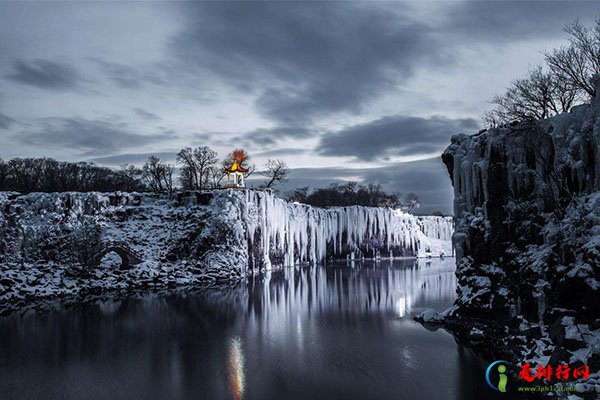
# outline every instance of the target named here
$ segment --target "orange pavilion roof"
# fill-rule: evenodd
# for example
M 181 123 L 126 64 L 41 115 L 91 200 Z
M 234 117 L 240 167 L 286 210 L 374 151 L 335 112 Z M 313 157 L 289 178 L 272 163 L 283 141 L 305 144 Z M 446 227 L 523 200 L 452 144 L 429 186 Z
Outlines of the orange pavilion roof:
M 243 167 L 235 160 L 233 164 L 228 168 L 224 171 L 227 173 L 239 172 L 244 173 L 249 171 Z

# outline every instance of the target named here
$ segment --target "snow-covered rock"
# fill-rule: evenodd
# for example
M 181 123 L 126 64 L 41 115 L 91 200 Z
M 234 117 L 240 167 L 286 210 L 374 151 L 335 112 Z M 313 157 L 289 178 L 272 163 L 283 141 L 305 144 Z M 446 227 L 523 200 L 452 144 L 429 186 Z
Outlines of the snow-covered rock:
M 427 324 L 438 324 L 443 322 L 444 318 L 444 317 L 434 310 L 432 309 L 428 309 L 424 311 L 419 315 L 415 317 L 415 319 L 420 322 Z
M 180 196 L 128 193 L 33 193 L 21 196 L 17 193 L 0 192 L 0 301 L 17 306 L 32 299 L 131 290 L 139 288 L 202 284 L 241 279 L 246 273 L 275 265 L 286 266 L 301 263 L 318 263 L 334 257 L 352 256 L 358 258 L 407 255 L 429 257 L 451 254 L 452 219 L 441 217 L 416 217 L 398 210 L 361 207 L 341 207 L 319 209 L 297 203 L 291 204 L 277 198 L 270 191 L 235 190 L 217 190 L 212 192 L 190 193 Z
M 594 364 L 597 372 L 600 365 L 594 361 L 592 348 L 600 332 L 597 327 L 600 316 L 600 99 L 596 98 L 589 104 L 576 107 L 570 112 L 540 121 L 529 121 L 486 131 L 470 136 L 463 134 L 455 135 L 442 157 L 454 186 L 454 211 L 456 222 L 453 238 L 457 259 L 458 297 L 448 324 L 467 344 L 476 343 L 480 352 L 496 359 L 506 357 L 525 361 L 543 357 L 552 362 L 576 359 L 580 362 Z M 489 341 L 473 340 L 473 324 L 486 333 Z

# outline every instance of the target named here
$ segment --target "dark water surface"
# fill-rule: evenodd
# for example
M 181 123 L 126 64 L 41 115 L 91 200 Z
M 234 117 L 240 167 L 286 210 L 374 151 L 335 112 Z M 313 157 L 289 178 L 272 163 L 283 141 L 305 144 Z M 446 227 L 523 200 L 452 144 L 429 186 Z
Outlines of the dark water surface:
M 45 313 L 0 318 L 0 399 L 382 399 L 489 399 L 493 393 L 485 384 L 484 373 L 486 364 L 468 350 L 458 346 L 451 335 L 442 330 L 430 332 L 412 320 L 411 316 L 427 308 L 442 310 L 451 304 L 455 295 L 454 259 L 436 260 L 402 260 L 345 264 L 327 268 L 289 268 L 255 277 L 232 288 L 199 292 L 180 292 L 176 294 L 151 294 L 135 299 L 101 302 Z

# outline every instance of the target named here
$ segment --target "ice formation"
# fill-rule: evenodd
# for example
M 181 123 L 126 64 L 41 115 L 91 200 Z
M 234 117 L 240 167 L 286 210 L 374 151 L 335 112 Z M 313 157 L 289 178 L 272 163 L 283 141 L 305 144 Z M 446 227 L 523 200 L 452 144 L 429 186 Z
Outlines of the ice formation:
M 241 190 L 218 190 L 179 198 L 163 195 L 126 193 L 32 193 L 24 195 L 0 191 L 0 301 L 17 308 L 29 298 L 47 298 L 55 296 L 72 296 L 90 291 L 96 293 L 126 291 L 135 288 L 209 284 L 240 279 L 248 272 L 277 265 L 286 266 L 302 263 L 319 263 L 331 258 L 377 258 L 406 255 L 430 256 L 451 255 L 452 217 L 417 217 L 392 209 L 360 207 L 341 207 L 322 209 L 296 203 L 288 203 L 267 191 Z M 99 251 L 88 243 L 120 243 L 123 252 L 100 255 L 100 265 L 87 265 L 81 256 Z M 125 269 L 117 267 L 124 251 L 139 255 L 140 262 Z M 98 233 L 89 240 L 80 238 L 88 231 Z
M 245 221 L 250 247 L 255 247 L 258 243 L 262 253 L 262 266 L 268 269 L 271 265 L 271 256 L 276 253 L 283 256 L 282 265 L 293 265 L 299 262 L 318 263 L 330 256 L 340 255 L 350 251 L 351 254 L 360 253 L 375 257 L 382 251 L 388 252 L 394 248 L 409 249 L 412 254 L 422 257 L 429 256 L 450 255 L 452 251 L 450 241 L 453 229 L 452 217 L 418 217 L 395 209 L 354 206 L 348 207 L 317 208 L 297 203 L 289 203 L 276 197 L 270 191 L 244 191 L 226 192 L 228 196 L 238 197 L 242 208 L 241 218 Z
M 453 307 L 442 314 L 446 327 L 456 334 L 460 342 L 473 346 L 476 352 L 489 359 L 501 358 L 554 366 L 561 362 L 586 364 L 594 374 L 576 384 L 584 398 L 600 399 L 600 326 L 597 319 L 600 314 L 600 157 L 600 79 L 596 76 L 595 85 L 598 96 L 588 104 L 573 107 L 572 111 L 539 121 L 525 121 L 483 131 L 471 136 L 463 134 L 455 135 L 442 157 L 454 186 L 454 215 L 456 219 L 454 238 L 457 266 L 457 298 Z

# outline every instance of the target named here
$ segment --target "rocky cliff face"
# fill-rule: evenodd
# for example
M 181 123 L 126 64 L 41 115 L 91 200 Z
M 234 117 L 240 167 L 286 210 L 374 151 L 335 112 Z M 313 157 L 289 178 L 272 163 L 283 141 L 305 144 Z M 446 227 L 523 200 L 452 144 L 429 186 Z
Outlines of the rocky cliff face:
M 456 135 L 442 157 L 454 186 L 454 208 L 456 227 L 453 239 L 457 257 L 458 298 L 454 307 L 445 314 L 448 323 L 466 342 L 473 345 L 490 358 L 513 356 L 515 360 L 528 359 L 544 362 L 568 361 L 586 363 L 596 372 L 600 367 L 600 215 L 600 99 L 594 99 L 591 104 L 575 107 L 571 112 L 541 121 L 532 121 L 484 131 L 472 136 Z M 484 335 L 471 333 L 473 324 L 483 329 Z M 569 331 L 576 340 L 566 340 Z
M 321 209 L 278 199 L 269 191 L 235 190 L 218 190 L 172 197 L 148 194 L 112 193 L 34 193 L 26 194 L 0 192 L 0 303 L 17 308 L 35 299 L 100 294 L 109 291 L 120 291 L 188 285 L 203 285 L 240 279 L 247 273 L 270 267 L 325 262 L 334 258 L 364 258 L 408 255 L 431 256 L 450 255 L 453 220 L 449 217 L 417 217 L 398 210 L 362 207 L 336 207 Z

